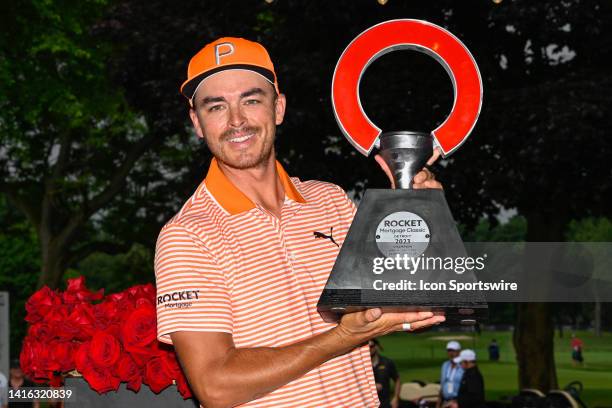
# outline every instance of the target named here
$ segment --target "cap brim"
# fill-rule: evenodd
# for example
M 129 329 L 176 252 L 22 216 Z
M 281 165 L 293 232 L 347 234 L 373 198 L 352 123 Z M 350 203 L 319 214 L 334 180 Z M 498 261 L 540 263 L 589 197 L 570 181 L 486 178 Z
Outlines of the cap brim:
M 183 84 L 180 91 L 186 98 L 190 100 L 192 99 L 199 84 L 206 78 L 219 72 L 227 70 L 249 70 L 258 73 L 274 85 L 275 83 L 275 77 L 273 72 L 263 67 L 246 64 L 233 64 L 231 65 L 224 65 L 201 73 L 187 81 Z

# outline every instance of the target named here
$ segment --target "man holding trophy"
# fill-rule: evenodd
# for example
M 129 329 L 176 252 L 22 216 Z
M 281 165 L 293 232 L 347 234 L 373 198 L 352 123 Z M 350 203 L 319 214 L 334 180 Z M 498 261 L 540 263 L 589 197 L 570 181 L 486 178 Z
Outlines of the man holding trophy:
M 205 179 L 181 209 L 163 228 L 158 239 L 155 260 L 157 291 L 158 339 L 173 345 L 196 397 L 206 407 L 254 406 L 263 407 L 375 407 L 379 405 L 368 347 L 368 340 L 396 331 L 411 331 L 426 328 L 445 321 L 443 314 L 414 310 L 386 311 L 374 306 L 355 311 L 346 310 L 333 321 L 323 318 L 317 305 L 356 212 L 354 205 L 339 187 L 330 183 L 290 178 L 275 157 L 274 143 L 276 127 L 282 123 L 286 105 L 285 96 L 280 92 L 273 64 L 262 45 L 244 39 L 227 37 L 219 39 L 207 45 L 190 60 L 187 79 L 180 90 L 190 103 L 190 116 L 197 136 L 205 141 L 214 156 Z M 412 189 L 441 190 L 441 186 L 422 165 L 410 182 Z M 393 183 L 396 179 L 385 161 L 376 157 Z M 429 145 L 430 164 L 438 157 Z
M 378 406 L 367 340 L 399 330 L 415 330 L 442 322 L 445 318 L 428 312 L 383 313 L 378 309 L 346 314 L 338 324 L 324 322 L 317 312 L 316 303 L 338 253 L 338 247 L 328 240 L 314 238 L 314 230 L 328 234 L 332 226 L 334 240 L 341 246 L 355 211 L 352 202 L 339 187 L 328 183 L 290 179 L 276 159 L 274 149 L 275 128 L 282 123 L 286 101 L 278 86 L 272 63 L 262 45 L 237 38 L 222 38 L 208 45 L 191 59 L 188 79 L 181 91 L 190 99 L 190 113 L 196 134 L 206 142 L 215 157 L 204 181 L 175 217 L 162 229 L 156 249 L 156 271 L 158 298 L 168 295 L 178 301 L 158 302 L 158 333 L 160 340 L 174 345 L 195 395 L 207 407 L 245 405 L 250 406 Z M 430 172 L 423 171 L 414 178 L 415 188 L 440 188 Z

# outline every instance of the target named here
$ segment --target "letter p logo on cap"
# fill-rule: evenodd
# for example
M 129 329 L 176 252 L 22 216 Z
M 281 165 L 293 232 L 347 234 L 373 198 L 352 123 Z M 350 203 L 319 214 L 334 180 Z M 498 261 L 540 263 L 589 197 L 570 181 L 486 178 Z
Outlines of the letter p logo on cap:
M 227 56 L 228 56 L 234 53 L 235 49 L 234 45 L 230 42 L 224 42 L 215 45 L 215 59 L 216 65 L 221 65 L 221 58 Z

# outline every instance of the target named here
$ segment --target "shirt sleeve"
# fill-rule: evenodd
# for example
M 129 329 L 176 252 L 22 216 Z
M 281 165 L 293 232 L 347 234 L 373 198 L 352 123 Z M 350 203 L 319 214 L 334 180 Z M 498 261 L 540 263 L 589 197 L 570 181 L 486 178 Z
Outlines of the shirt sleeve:
M 176 224 L 168 224 L 162 230 L 157 241 L 155 257 L 155 269 L 157 292 L 156 300 L 157 316 L 157 334 L 159 341 L 171 344 L 170 333 L 180 331 L 221 332 L 232 333 L 233 322 L 230 295 L 224 273 L 202 241 L 197 235 L 184 227 Z
M 340 207 L 343 213 L 349 215 L 350 218 L 348 223 L 352 222 L 352 219 L 356 213 L 357 208 L 353 202 L 342 188 L 336 185 L 335 186 L 339 194 Z

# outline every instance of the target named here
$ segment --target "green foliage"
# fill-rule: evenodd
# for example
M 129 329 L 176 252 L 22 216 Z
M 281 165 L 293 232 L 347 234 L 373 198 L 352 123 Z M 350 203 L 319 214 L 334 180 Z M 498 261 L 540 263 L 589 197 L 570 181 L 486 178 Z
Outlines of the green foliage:
M 517 242 L 524 241 L 525 239 L 527 228 L 527 223 L 525 218 L 521 216 L 514 216 L 506 223 L 494 225 L 487 219 L 482 219 L 472 231 L 467 231 L 462 227 L 462 236 L 465 242 Z
M 95 289 L 104 288 L 107 294 L 119 292 L 133 285 L 150 282 L 154 283 L 153 262 L 153 254 L 150 248 L 135 243 L 127 253 L 115 255 L 111 255 L 103 253 L 95 253 L 91 255 L 78 264 L 74 269 L 70 269 L 65 273 L 65 278 L 76 277 L 83 275 L 87 278 L 87 286 Z
M 10 292 L 10 350 L 13 357 L 17 356 L 21 347 L 21 339 L 26 335 L 25 310 L 25 303 L 27 299 L 35 290 L 40 268 L 40 251 L 35 232 L 20 214 L 6 204 L 4 198 L 0 195 L 0 290 Z
M 0 78 L 5 79 L 0 86 L 0 189 L 23 214 L 38 233 L 43 256 L 41 284 L 57 285 L 65 268 L 75 264 L 91 253 L 100 250 L 116 253 L 128 250 L 138 234 L 150 243 L 154 240 L 160 223 L 159 212 L 137 211 L 144 205 L 157 202 L 146 195 L 163 189 L 164 172 L 154 154 L 147 151 L 155 142 L 143 117 L 128 106 L 122 89 L 113 83 L 108 66 L 119 48 L 113 42 L 98 35 L 100 20 L 110 5 L 108 0 L 30 1 L 9 3 L 0 18 Z
M 566 233 L 568 241 L 584 242 L 612 242 L 612 222 L 607 218 L 598 218 L 590 217 L 582 220 L 574 220 L 570 222 L 567 233 Z

